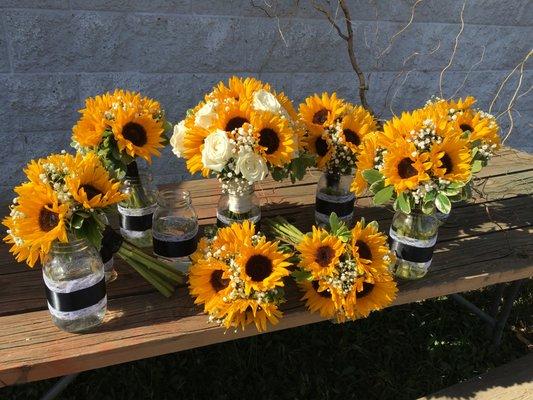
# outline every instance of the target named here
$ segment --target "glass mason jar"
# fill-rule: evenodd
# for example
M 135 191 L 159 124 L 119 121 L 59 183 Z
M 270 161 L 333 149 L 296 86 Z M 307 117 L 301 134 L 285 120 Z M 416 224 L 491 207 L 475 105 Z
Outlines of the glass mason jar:
M 315 221 L 318 226 L 327 226 L 329 223 L 329 218 L 331 213 L 335 212 L 339 218 L 343 221 L 350 227 L 353 222 L 355 203 L 355 194 L 349 190 L 353 179 L 352 174 L 325 173 L 322 174 L 317 185 L 315 207 Z
M 137 246 L 145 248 L 151 246 L 152 242 L 151 232 L 153 216 L 153 213 L 156 207 L 155 195 L 155 191 L 152 185 L 151 175 L 147 173 L 140 174 L 134 160 L 128 167 L 123 183 L 123 191 L 130 197 L 118 205 L 118 209 L 120 216 L 120 231 L 123 237 Z
M 118 276 L 118 274 L 114 267 L 114 249 L 111 243 L 106 240 L 106 233 L 107 229 L 111 229 L 109 225 L 109 220 L 105 214 L 101 214 L 102 220 L 106 226 L 106 231 L 104 231 L 104 237 L 102 241 L 102 245 L 99 251 L 104 267 L 105 277 L 106 283 L 110 283 L 114 281 Z
M 153 215 L 153 226 L 152 230 L 153 242 L 153 250 L 155 255 L 162 259 L 176 264 L 177 268 L 183 272 L 187 272 L 189 264 L 189 256 L 196 251 L 197 247 L 199 225 L 197 215 L 192 205 L 190 195 L 188 191 L 173 189 L 159 191 L 157 198 L 157 206 Z
M 43 264 L 43 274 L 49 310 L 54 324 L 64 331 L 75 332 L 83 331 L 94 327 L 102 323 L 106 312 L 107 300 L 104 269 L 101 257 L 93 246 L 86 239 L 74 239 L 67 243 L 54 243 Z
M 217 227 L 223 227 L 228 226 L 235 222 L 241 222 L 248 220 L 257 225 L 259 224 L 261 217 L 261 210 L 259 200 L 255 194 L 254 185 L 250 184 L 248 187 L 241 191 L 237 191 L 230 188 L 228 189 L 224 189 L 219 200 L 217 210 Z
M 431 264 L 439 227 L 441 223 L 434 214 L 428 215 L 418 211 L 413 211 L 409 214 L 405 214 L 399 210 L 395 212 L 389 234 L 391 241 L 391 248 L 396 254 L 397 260 L 393 270 L 396 276 L 406 279 L 417 279 L 426 275 L 429 267 Z

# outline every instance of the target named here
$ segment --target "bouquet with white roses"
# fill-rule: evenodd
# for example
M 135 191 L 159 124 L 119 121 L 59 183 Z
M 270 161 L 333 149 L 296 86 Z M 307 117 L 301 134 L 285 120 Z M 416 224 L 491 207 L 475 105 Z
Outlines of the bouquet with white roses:
M 236 220 L 251 219 L 254 223 L 259 219 L 250 198 L 254 183 L 262 181 L 270 172 L 277 181 L 289 176 L 293 182 L 297 179 L 302 179 L 306 170 L 313 162 L 313 158 L 303 151 L 301 137 L 303 130 L 298 120 L 298 116 L 290 100 L 282 93 L 277 93 L 271 89 L 270 85 L 253 78 L 232 77 L 227 85 L 221 82 L 193 109 L 188 111 L 186 118 L 176 125 L 170 142 L 176 155 L 185 159 L 188 168 L 191 173 L 201 172 L 203 176 L 215 175 L 221 183 L 223 192 L 229 196 L 227 210 L 223 210 L 218 219 L 226 225 Z

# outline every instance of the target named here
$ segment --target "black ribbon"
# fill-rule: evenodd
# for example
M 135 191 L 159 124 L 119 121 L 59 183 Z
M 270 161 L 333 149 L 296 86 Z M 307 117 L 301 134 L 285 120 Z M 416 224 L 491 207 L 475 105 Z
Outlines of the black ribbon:
M 118 252 L 123 242 L 123 237 L 119 234 L 112 228 L 107 224 L 104 230 L 103 235 L 100 252 L 101 257 L 104 264 L 110 260 L 114 254 Z
M 391 246 L 391 250 L 395 251 L 397 257 L 407 261 L 420 263 L 424 263 L 432 260 L 433 255 L 434 251 L 435 245 L 428 247 L 418 247 L 410 245 L 392 239 L 390 240 Z
M 158 239 L 155 237 L 153 237 L 153 250 L 155 254 L 162 257 L 171 258 L 176 258 L 189 256 L 195 252 L 197 248 L 198 237 L 196 236 L 190 239 L 182 241 L 166 241 Z
M 339 203 L 335 202 L 331 202 L 321 199 L 317 197 L 315 201 L 315 210 L 320 213 L 325 215 L 329 215 L 334 212 L 340 217 L 348 216 L 354 211 L 355 205 L 355 198 L 348 201 Z
M 153 213 L 141 216 L 135 216 L 125 215 L 120 212 L 120 227 L 126 230 L 133 231 L 137 231 L 142 232 L 152 228 L 152 221 Z
M 46 286 L 45 289 L 48 302 L 55 310 L 62 312 L 70 312 L 80 310 L 94 305 L 100 302 L 106 295 L 105 279 L 103 276 L 100 281 L 92 286 L 76 291 L 68 293 L 64 293 L 54 292 Z

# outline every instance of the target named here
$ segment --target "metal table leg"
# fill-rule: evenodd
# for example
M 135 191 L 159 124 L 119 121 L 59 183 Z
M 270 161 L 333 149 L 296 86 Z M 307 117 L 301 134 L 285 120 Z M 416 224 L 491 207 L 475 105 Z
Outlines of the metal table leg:
M 75 380 L 79 373 L 68 375 L 61 378 L 40 400 L 53 400 L 59 395 Z

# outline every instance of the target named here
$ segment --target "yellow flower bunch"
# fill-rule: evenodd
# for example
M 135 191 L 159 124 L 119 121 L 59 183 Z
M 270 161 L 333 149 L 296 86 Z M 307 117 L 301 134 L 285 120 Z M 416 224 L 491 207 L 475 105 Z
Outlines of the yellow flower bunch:
M 253 223 L 246 221 L 241 224 L 235 223 L 228 227 L 219 229 L 216 236 L 211 239 L 201 238 L 197 252 L 191 257 L 193 263 L 189 270 L 189 281 L 190 293 L 195 299 L 195 304 L 203 304 L 204 310 L 209 316 L 209 320 L 217 323 L 226 328 L 243 329 L 248 325 L 253 323 L 258 331 L 266 331 L 268 322 L 276 325 L 283 314 L 278 307 L 284 301 L 283 278 L 289 275 L 289 265 L 288 258 L 293 254 L 282 252 L 276 242 L 267 241 L 265 237 L 257 233 Z
M 201 172 L 205 177 L 211 173 L 216 174 L 223 183 L 242 181 L 244 185 L 260 181 L 270 172 L 276 180 L 289 176 L 293 179 L 301 179 L 306 169 L 305 158 L 301 158 L 301 129 L 292 103 L 282 92 L 278 93 L 271 89 L 270 85 L 253 78 L 231 77 L 227 84 L 220 82 L 205 97 L 198 105 L 188 112 L 186 118 L 176 125 L 170 142 L 176 155 L 185 159 L 187 167 L 191 173 Z
M 336 93 L 331 94 L 323 93 L 321 95 L 315 94 L 306 98 L 299 108 L 299 116 L 306 129 L 304 141 L 306 149 L 316 157 L 316 164 L 318 168 L 333 173 L 347 174 L 351 173 L 358 155 L 360 144 L 367 135 L 377 130 L 377 122 L 369 112 L 362 107 L 353 105 L 337 97 Z
M 140 157 L 151 163 L 151 157 L 160 155 L 159 149 L 163 148 L 166 141 L 164 134 L 166 126 L 163 112 L 158 102 L 138 93 L 117 89 L 113 92 L 108 92 L 85 100 L 85 108 L 80 110 L 81 117 L 73 128 L 73 134 L 72 138 L 76 148 L 86 151 L 95 151 L 111 169 L 122 169 L 136 157 Z
M 360 196 L 367 188 L 373 193 L 375 204 L 382 204 L 393 199 L 395 208 L 407 213 L 416 208 L 428 214 L 433 213 L 436 209 L 446 214 L 450 212 L 452 202 L 462 200 L 470 196 L 470 184 L 473 174 L 479 171 L 485 165 L 499 145 L 498 126 L 493 117 L 480 111 L 475 111 L 471 107 L 475 100 L 470 97 L 464 100 L 453 101 L 435 100 L 412 112 L 405 112 L 386 122 L 383 127 L 383 132 L 375 132 L 365 137 L 360 146 L 360 153 L 356 164 L 357 170 L 352 186 L 352 191 Z
M 19 262 L 25 261 L 32 268 L 39 258 L 41 263 L 55 241 L 68 242 L 68 234 L 75 234 L 79 237 L 85 237 L 92 242 L 101 240 L 100 227 L 102 209 L 123 200 L 124 196 L 120 191 L 120 184 L 112 179 L 95 154 L 90 153 L 86 155 L 54 154 L 46 158 L 31 161 L 24 171 L 29 180 L 14 189 L 17 195 L 12 204 L 10 215 L 4 219 L 3 223 L 8 229 L 4 241 L 13 245 L 10 250 Z

